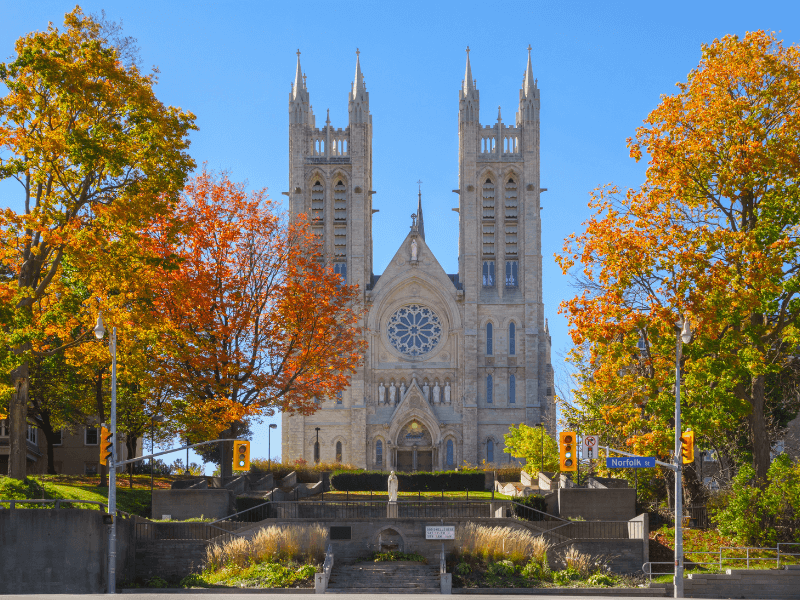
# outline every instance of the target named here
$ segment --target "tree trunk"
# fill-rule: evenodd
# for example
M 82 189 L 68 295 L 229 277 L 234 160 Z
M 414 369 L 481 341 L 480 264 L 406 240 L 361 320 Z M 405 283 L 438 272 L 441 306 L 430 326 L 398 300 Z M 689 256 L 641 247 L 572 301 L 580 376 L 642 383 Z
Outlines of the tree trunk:
M 100 423 L 105 422 L 104 411 L 104 406 L 102 390 L 102 377 L 105 367 L 101 367 L 98 371 L 96 382 L 96 401 L 97 417 Z M 107 467 L 101 464 L 98 467 L 98 472 L 100 476 L 100 481 L 97 487 L 107 487 Z M 103 440 L 99 440 L 101 445 Z
M 14 388 L 9 404 L 9 428 L 10 444 L 9 467 L 8 476 L 20 480 L 25 480 L 27 473 L 27 446 L 26 437 L 29 382 L 29 372 L 28 363 L 26 362 L 11 372 L 11 382 Z
M 54 456 L 55 432 L 50 419 L 50 411 L 40 410 L 39 413 L 40 419 L 39 426 L 46 440 L 47 466 L 47 473 L 51 475 L 57 474 L 55 469 Z
M 223 478 L 232 476 L 232 465 L 233 449 L 232 442 L 220 442 L 220 474 Z M 230 438 L 234 437 L 235 425 L 231 424 L 229 428 L 220 433 L 220 438 Z
M 139 437 L 127 432 L 126 437 L 126 447 L 128 455 L 128 459 L 135 457 L 137 443 Z M 134 463 L 130 463 L 127 467 L 129 475 L 130 487 L 131 489 L 133 486 L 133 473 Z
M 751 405 L 752 409 L 748 418 L 750 426 L 751 441 L 753 450 L 753 467 L 755 471 L 758 486 L 763 487 L 766 483 L 768 470 L 770 462 L 770 445 L 767 431 L 765 413 L 765 379 L 762 374 L 751 378 Z

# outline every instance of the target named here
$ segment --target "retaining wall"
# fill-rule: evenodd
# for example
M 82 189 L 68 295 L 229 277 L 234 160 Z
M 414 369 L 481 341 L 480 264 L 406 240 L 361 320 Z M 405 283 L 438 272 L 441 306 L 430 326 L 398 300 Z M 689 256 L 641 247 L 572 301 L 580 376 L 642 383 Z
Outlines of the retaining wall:
M 603 489 L 571 488 L 567 489 L 563 488 L 557 491 L 557 512 L 553 513 L 563 518 L 572 518 L 581 517 L 586 520 L 597 520 L 620 521 L 633 519 L 636 515 L 635 508 L 636 490 L 631 488 Z M 548 512 L 550 512 L 550 503 L 548 503 Z
M 235 513 L 234 492 L 228 489 L 174 489 L 164 490 L 154 489 L 152 493 L 152 509 L 151 513 L 155 519 L 160 519 L 165 515 L 170 515 L 171 519 L 178 520 L 201 517 L 220 519 Z
M 108 541 L 108 526 L 102 523 L 104 512 L 97 510 L 65 509 L 0 509 L 0 594 L 37 594 L 70 593 L 74 594 L 105 593 L 107 589 Z M 134 520 L 117 518 L 116 574 L 118 582 L 134 579 Z
M 684 582 L 684 595 L 688 598 L 719 598 L 800 599 L 800 564 L 777 569 L 727 570 L 725 574 L 690 574 Z M 670 584 L 651 584 L 651 589 L 665 589 L 671 598 L 674 586 Z

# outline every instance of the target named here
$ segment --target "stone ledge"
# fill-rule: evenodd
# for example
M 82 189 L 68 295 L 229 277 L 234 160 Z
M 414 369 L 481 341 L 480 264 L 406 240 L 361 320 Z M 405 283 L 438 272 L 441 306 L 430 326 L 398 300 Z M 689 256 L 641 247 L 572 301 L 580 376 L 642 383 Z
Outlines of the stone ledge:
M 661 594 L 654 593 L 654 588 L 614 588 L 609 588 L 452 588 L 452 594 L 477 595 L 542 595 L 565 596 L 600 596 L 623 597 L 667 597 L 666 590 Z

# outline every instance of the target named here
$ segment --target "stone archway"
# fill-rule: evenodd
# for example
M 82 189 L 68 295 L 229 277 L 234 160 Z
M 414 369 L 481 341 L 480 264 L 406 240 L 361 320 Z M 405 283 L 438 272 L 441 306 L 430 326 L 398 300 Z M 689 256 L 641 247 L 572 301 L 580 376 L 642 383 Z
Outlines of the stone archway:
M 404 552 L 406 544 L 405 541 L 405 535 L 397 528 L 393 526 L 387 526 L 380 529 L 374 536 L 372 546 L 380 552 L 397 551 Z
M 434 457 L 434 443 L 431 432 L 428 427 L 421 419 L 411 418 L 398 431 L 395 443 L 397 454 L 397 470 L 401 472 L 426 471 L 433 471 Z

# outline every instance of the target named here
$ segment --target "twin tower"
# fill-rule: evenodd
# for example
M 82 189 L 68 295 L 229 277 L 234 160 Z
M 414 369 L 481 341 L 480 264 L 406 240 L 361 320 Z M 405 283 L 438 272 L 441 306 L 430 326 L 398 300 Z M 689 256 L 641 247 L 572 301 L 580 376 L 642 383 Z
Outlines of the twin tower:
M 553 432 L 555 418 L 549 332 L 543 315 L 540 198 L 539 89 L 533 76 L 530 47 L 514 125 L 504 123 L 499 110 L 492 125 L 480 124 L 480 98 L 467 53 L 466 71 L 459 93 L 459 203 L 459 273 L 446 274 L 425 243 L 421 199 L 417 211 L 417 221 L 383 274 L 373 273 L 373 243 L 372 118 L 359 56 L 348 100 L 348 126 L 334 129 L 329 118 L 318 128 L 298 53 L 296 76 L 289 96 L 290 215 L 306 214 L 336 272 L 361 288 L 369 314 L 365 322 L 370 350 L 347 390 L 338 398 L 321 400 L 321 410 L 309 417 L 284 417 L 283 450 L 285 459 L 340 460 L 368 468 L 446 468 L 466 462 L 508 462 L 503 436 L 514 423 L 541 424 Z M 410 318 L 433 320 L 435 333 L 414 350 L 398 332 Z M 447 389 L 448 402 L 433 402 L 432 389 Z M 401 392 L 389 407 L 385 389 Z

